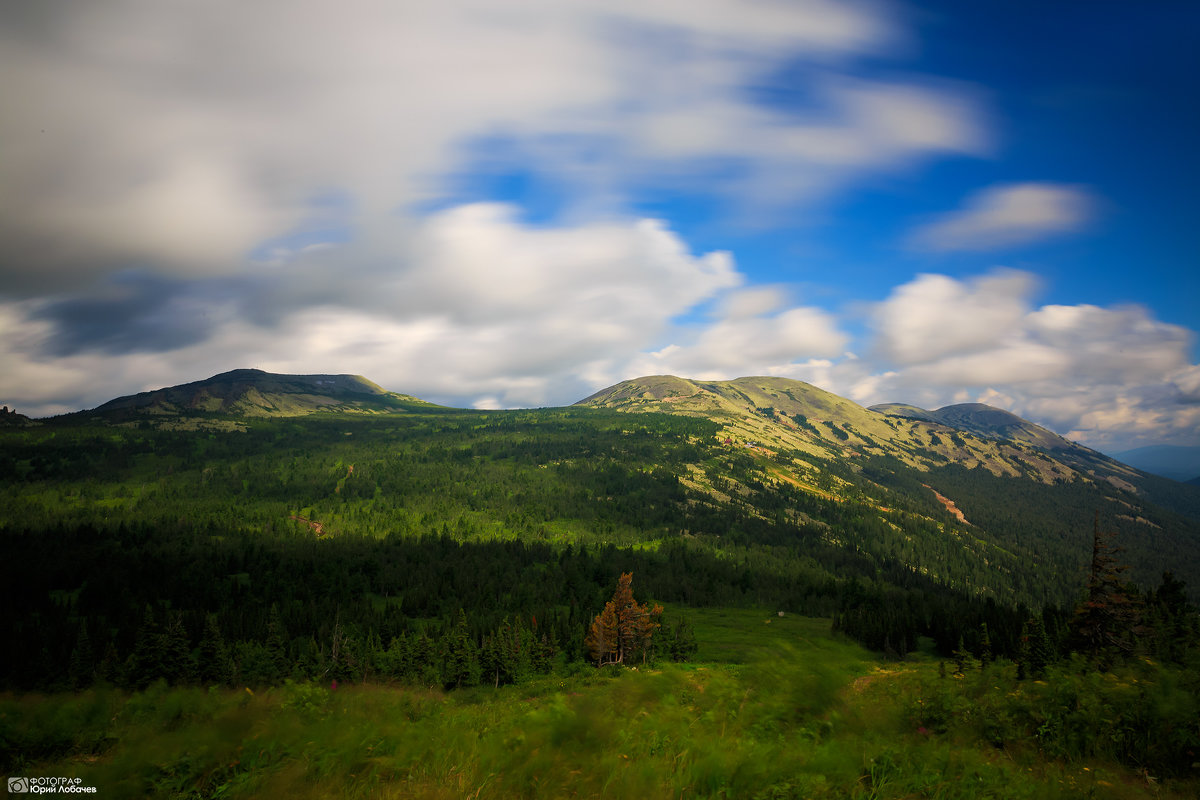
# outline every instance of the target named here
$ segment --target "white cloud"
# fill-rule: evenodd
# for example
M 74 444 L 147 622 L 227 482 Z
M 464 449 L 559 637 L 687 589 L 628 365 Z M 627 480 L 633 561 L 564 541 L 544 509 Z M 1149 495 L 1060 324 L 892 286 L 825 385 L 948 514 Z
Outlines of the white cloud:
M 876 345 L 886 357 L 900 364 L 916 364 L 936 361 L 950 355 L 977 351 L 1018 332 L 1030 307 L 1029 296 L 1037 282 L 1031 274 L 1013 270 L 999 270 L 966 283 L 941 275 L 925 274 L 895 289 L 889 298 L 875 310 Z
M 825 77 L 848 59 L 888 50 L 902 38 L 897 25 L 874 3 L 701 0 L 686 3 L 526 0 L 502 4 L 474 0 L 421 4 L 358 0 L 333 8 L 317 1 L 240 3 L 225 0 L 184 6 L 141 0 L 14 7 L 0 13 L 0 68 L 6 76 L 6 108 L 0 120 L 0 238 L 22 267 L 0 276 L 0 292 L 31 292 L 114 268 L 136 266 L 183 275 L 242 274 L 253 248 L 305 226 L 315 196 L 339 191 L 353 203 L 350 224 L 361 241 L 384 237 L 417 204 L 443 195 L 475 153 L 471 143 L 498 137 L 513 142 L 513 152 L 573 185 L 576 207 L 623 196 L 630 186 L 651 179 L 685 179 L 709 193 L 753 186 L 780 199 L 835 188 L 867 171 L 935 152 L 979 152 L 981 136 L 977 109 L 951 87 L 836 82 Z M 807 117 L 785 115 L 750 100 L 745 89 L 785 62 L 800 58 L 812 63 L 814 77 L 795 88 L 813 99 Z M 712 162 L 737 164 L 732 182 L 714 180 Z
M 1071 431 L 1089 446 L 1119 449 L 1145 441 L 1173 440 L 1198 443 L 1200 366 L 1188 363 L 1193 331 L 1155 320 L 1145 308 L 1049 305 L 1034 308 L 1030 299 L 1036 284 L 1028 274 L 1003 269 L 965 283 L 945 276 L 924 275 L 894 290 L 891 297 L 875 309 L 876 350 L 881 358 L 869 376 L 847 370 L 840 376 L 848 394 L 864 402 L 908 402 L 930 408 L 954 402 L 984 402 L 1000 406 L 1059 431 Z
M 777 312 L 748 315 L 735 304 L 735 314 L 716 320 L 690 335 L 679 330 L 673 343 L 655 352 L 645 354 L 627 361 L 617 371 L 608 373 L 609 382 L 649 374 L 667 373 L 708 380 L 727 379 L 748 375 L 774 375 L 793 376 L 797 371 L 828 364 L 822 357 L 841 354 L 848 340 L 833 316 L 819 309 L 808 307 L 796 307 Z
M 1033 281 L 1007 270 L 962 283 L 943 276 L 920 276 L 876 309 L 875 336 L 902 342 L 897 352 L 911 356 L 931 332 L 911 329 L 908 313 L 943 318 L 942 335 L 952 343 L 927 358 L 895 359 L 877 345 L 865 359 L 844 352 L 848 341 L 838 317 L 819 309 L 789 304 L 779 289 L 738 289 L 741 277 L 723 254 L 691 255 L 676 236 L 658 224 L 578 227 L 579 247 L 536 246 L 541 236 L 568 237 L 571 231 L 533 229 L 494 208 L 451 210 L 428 226 L 478 232 L 481 242 L 499 238 L 529 259 L 492 261 L 489 248 L 457 248 L 456 237 L 428 236 L 422 246 L 445 248 L 428 256 L 454 266 L 443 279 L 450 282 L 486 277 L 484 287 L 526 281 L 526 293 L 513 292 L 500 304 L 507 312 L 483 319 L 451 294 L 428 293 L 429 304 L 397 314 L 387 304 L 404 295 L 405 273 L 380 286 L 381 304 L 374 310 L 335 305 L 297 309 L 265 327 L 238 320 L 220 326 L 211 339 L 163 353 L 80 352 L 62 357 L 39 357 L 39 345 L 55 334 L 32 302 L 0 304 L 0 400 L 26 413 L 47 414 L 89 407 L 121 394 L 200 378 L 240 365 L 280 372 L 358 372 L 391 389 L 454 404 L 485 408 L 568 404 L 620 379 L 665 372 L 709 380 L 759 373 L 804 380 L 862 403 L 907 402 L 929 408 L 960 402 L 984 402 L 1002 407 L 1101 449 L 1119 450 L 1158 440 L 1200 444 L 1200 366 L 1189 362 L 1190 331 L 1158 321 L 1140 307 L 1032 306 Z M 954 315 L 986 294 L 988 286 L 1020 313 L 998 316 L 979 330 L 955 331 L 973 318 Z M 710 304 L 717 312 L 710 321 L 683 324 L 675 319 L 683 311 Z M 625 315 L 590 316 L 597 304 L 626 308 Z M 570 277 L 555 284 L 554 272 Z
M 787 303 L 787 297 L 779 287 L 759 286 L 728 293 L 723 299 L 721 311 L 722 315 L 730 319 L 743 319 L 768 314 L 779 309 Z
M 463 322 L 482 322 L 553 313 L 556 308 L 575 326 L 611 326 L 653 336 L 656 326 L 716 292 L 742 283 L 728 253 L 714 252 L 698 259 L 691 256 L 682 241 L 657 220 L 644 220 L 631 224 L 597 224 L 564 228 L 538 229 L 519 224 L 514 208 L 493 204 L 473 204 L 452 209 L 432 217 L 418 232 L 409 264 L 396 285 L 397 301 L 408 312 L 439 309 Z
M 146 387 L 193 380 L 240 365 L 285 372 L 357 372 L 398 391 L 468 402 L 472 396 L 509 406 L 571 402 L 591 391 L 581 376 L 596 361 L 630 358 L 669 332 L 673 318 L 740 285 L 743 279 L 726 252 L 694 256 L 677 236 L 657 220 L 538 230 L 515 220 L 511 207 L 474 205 L 446 210 L 411 231 L 413 254 L 392 271 L 378 269 L 370 303 L 306 303 L 284 312 L 285 300 L 273 297 L 278 313 L 260 325 L 229 318 L 207 339 L 174 349 L 167 358 L 129 353 L 102 355 L 87 347 L 57 360 L 45 354 L 56 332 L 36 315 L 41 304 L 31 301 L 1 305 L 5 345 L 0 352 L 0 385 L 7 400 L 35 413 L 87 406 Z M 774 326 L 785 336 L 804 324 L 794 311 L 781 313 Z M 308 257 L 330 267 L 342 255 L 336 248 L 311 252 Z M 204 315 L 228 317 L 228 299 L 214 296 Z
M 1002 397 L 1055 423 L 1095 431 L 1117 420 L 1182 432 L 1200 393 L 1200 377 L 1185 356 L 1188 332 L 1156 321 L 1141 309 L 1033 305 L 1030 275 L 1003 271 L 965 282 L 928 274 L 897 290 L 874 313 L 875 346 L 864 359 L 841 355 L 850 342 L 837 315 L 795 302 L 780 287 L 747 288 L 729 253 L 695 254 L 664 222 L 634 219 L 625 198 L 645 185 L 723 200 L 750 221 L 784 204 L 827 197 L 871 175 L 905 170 L 935 155 L 986 155 L 993 146 L 981 105 L 969 87 L 919 77 L 855 79 L 856 65 L 904 46 L 904 32 L 882 3 L 823 0 L 537 0 L 410 3 L 375 0 L 173 4 L 144 0 L 0 4 L 0 69 L 6 77 L 0 131 L 0 399 L 32 414 L 72 410 L 136 390 L 191 380 L 241 365 L 293 372 L 357 371 L 393 389 L 470 404 L 513 405 L 571 402 L 605 383 L 647 371 L 728 377 L 754 372 L 802 378 L 858 399 L 936 401 L 969 385 L 974 397 Z M 1093 217 L 1093 202 L 1080 187 L 1033 182 L 990 187 L 914 234 L 912 244 L 939 252 L 1002 247 L 1079 229 Z M 566 187 L 563 212 L 533 226 L 507 205 L 455 202 L 458 177 L 493 158 L 501 169 L 539 170 Z M 92 340 L 72 311 L 88 310 L 92 325 L 118 325 L 127 306 L 143 328 Z M 176 316 L 179 345 L 164 353 L 136 348 L 138 333 L 168 328 Z M 754 101 L 753 89 L 787 70 L 788 108 Z M 329 196 L 338 198 L 336 214 L 321 211 Z M 713 319 L 684 325 L 709 308 Z
M 1080 230 L 1090 223 L 1094 215 L 1095 201 L 1086 191 L 1078 187 L 1048 183 L 1024 183 L 991 186 L 968 198 L 963 209 L 950 213 L 915 230 L 909 237 L 909 244 L 917 249 L 939 251 L 982 251 L 1021 245 Z

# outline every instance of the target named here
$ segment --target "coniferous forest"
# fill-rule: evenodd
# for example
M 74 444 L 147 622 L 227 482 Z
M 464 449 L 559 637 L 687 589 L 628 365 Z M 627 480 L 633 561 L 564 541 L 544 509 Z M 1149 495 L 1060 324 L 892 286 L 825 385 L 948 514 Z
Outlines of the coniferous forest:
M 17 647 L 0 664 L 0 682 L 9 693 L 2 754 L 9 772 L 73 754 L 99 758 L 117 742 L 40 739 L 13 720 L 28 697 L 167 697 L 194 687 L 245 693 L 284 691 L 292 706 L 323 709 L 358 686 L 445 693 L 527 690 L 641 669 L 683 680 L 691 663 L 710 661 L 721 638 L 711 620 L 737 613 L 820 620 L 821 637 L 855 647 L 878 665 L 926 664 L 926 673 L 899 671 L 892 690 L 919 736 L 962 734 L 968 711 L 968 675 L 1011 675 L 1011 686 L 1074 688 L 1061 717 L 1038 718 L 1033 696 L 969 730 L 999 748 L 1032 747 L 1048 758 L 1100 757 L 1191 785 L 1200 755 L 1200 722 L 1178 716 L 1200 708 L 1194 575 L 1161 572 L 1148 551 L 1186 538 L 1196 523 L 1164 510 L 1149 545 L 1131 546 L 1111 535 L 1104 487 L 1067 486 L 1052 500 L 1048 489 L 947 466 L 938 476 L 973 519 L 995 520 L 969 537 L 946 533 L 954 518 L 912 475 L 882 456 L 853 465 L 730 446 L 715 421 L 662 414 L 626 414 L 593 409 L 479 412 L 431 408 L 420 412 L 244 419 L 195 414 L 186 425 L 70 417 L 0 430 L 0 552 L 4 566 L 2 636 Z M 1084 740 L 1077 713 L 1092 702 L 1126 744 L 1098 752 Z M 767 727 L 781 737 L 813 724 L 832 742 L 828 704 L 805 712 L 803 702 Z M 777 477 L 783 456 L 809 459 L 826 476 L 820 492 L 804 491 Z M 763 646 L 743 633 L 716 661 L 763 664 Z M 210 776 L 183 780 L 177 796 L 202 796 L 228 784 Z M 1150 694 L 1108 696 L 1104 675 Z M 881 791 L 880 775 L 853 788 L 864 796 L 905 796 Z

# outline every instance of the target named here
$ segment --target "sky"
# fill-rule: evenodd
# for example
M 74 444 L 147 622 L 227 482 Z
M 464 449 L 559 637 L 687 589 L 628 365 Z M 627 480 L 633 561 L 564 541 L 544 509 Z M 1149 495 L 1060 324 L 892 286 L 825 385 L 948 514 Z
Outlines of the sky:
M 625 378 L 664 373 L 705 380 L 764 374 L 804 380 L 864 404 L 989 402 L 1107 453 L 1160 443 L 1200 445 L 1200 233 L 1200 4 L 1183 1 L 869 0 L 341 0 L 337 1 L 48 0 L 0 5 L 0 402 L 33 417 L 76 411 L 121 396 L 247 367 L 285 373 L 359 373 L 388 389 L 459 407 L 500 408 L 566 405 Z

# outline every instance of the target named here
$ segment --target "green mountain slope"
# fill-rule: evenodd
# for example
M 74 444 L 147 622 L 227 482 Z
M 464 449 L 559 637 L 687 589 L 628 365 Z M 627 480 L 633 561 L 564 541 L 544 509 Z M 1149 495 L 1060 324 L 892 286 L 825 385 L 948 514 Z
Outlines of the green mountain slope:
M 690 435 L 686 458 L 648 442 L 638 454 L 639 470 L 679 484 L 675 504 L 658 504 L 651 515 L 662 529 L 628 520 L 618 529 L 556 515 L 551 521 L 561 542 L 664 541 L 673 532 L 711 538 L 715 547 L 784 542 L 799 534 L 831 548 L 894 564 L 960 590 L 1013 601 L 1070 603 L 1088 558 L 1091 517 L 1099 512 L 1106 526 L 1121 533 L 1134 579 L 1149 586 L 1169 567 L 1200 586 L 1200 491 L 1144 474 L 1003 411 L 976 404 L 931 411 L 890 405 L 883 414 L 803 382 L 765 376 L 707 383 L 672 376 L 652 376 L 618 383 L 572 406 L 569 417 L 580 438 L 612 436 L 611 423 L 599 434 L 592 420 L 620 419 L 634 412 L 704 420 L 712 434 Z M 488 459 L 488 425 L 446 428 L 446 420 L 469 412 L 442 408 L 350 375 L 277 375 L 255 370 L 235 370 L 206 380 L 120 398 L 67 420 L 72 423 L 145 424 L 172 430 L 245 431 L 253 420 L 280 417 L 376 418 L 386 420 L 413 414 L 438 422 L 427 430 L 434 464 L 465 457 Z M 372 533 L 409 526 L 408 515 L 386 500 L 395 490 L 376 482 L 377 498 L 323 517 L 314 498 L 296 497 L 280 518 L 303 521 L 318 530 Z M 54 438 L 49 432 L 40 444 L 10 458 L 12 476 L 36 475 Z M 526 471 L 506 479 L 511 494 L 544 509 L 554 505 L 519 487 L 524 480 L 546 492 L 565 491 Z M 534 443 L 565 422 L 548 410 L 516 413 Z M 596 468 L 594 449 L 581 445 L 578 456 L 544 460 L 541 468 Z M 359 472 L 333 477 L 337 485 L 362 483 L 365 456 L 331 458 L 333 472 L 356 464 Z M 101 458 L 76 466 L 75 459 L 56 454 L 63 475 L 103 467 Z M 505 531 L 517 512 L 507 504 L 485 523 Z M 424 483 L 441 503 L 461 492 L 439 480 Z M 439 524 L 461 526 L 463 516 L 438 514 Z M 219 492 L 210 498 L 212 507 L 230 507 Z M 269 471 L 273 447 L 267 445 L 260 455 Z M 483 413 L 478 420 L 511 420 L 516 417 Z M 440 444 L 452 428 L 456 450 Z M 641 423 L 629 425 L 629 436 L 649 429 Z M 258 514 L 256 500 L 242 517 Z M 239 473 L 249 468 L 216 466 Z
M 152 416 L 158 417 L 208 413 L 237 417 L 297 416 L 323 411 L 399 411 L 432 405 L 413 397 L 389 392 L 361 376 L 351 375 L 295 375 L 275 374 L 253 369 L 238 369 L 203 380 L 114 399 L 84 414 L 112 419 Z
M 718 437 L 726 447 L 739 449 L 758 461 L 774 487 L 844 503 L 864 503 L 876 509 L 879 518 L 904 530 L 910 546 L 899 548 L 900 557 L 913 569 L 980 590 L 1069 603 L 1067 589 L 1086 567 L 1091 516 L 1100 514 L 1106 527 L 1118 531 L 1136 579 L 1149 585 L 1166 569 L 1200 577 L 1200 497 L 1194 490 L 1150 476 L 999 409 L 977 404 L 953 406 L 934 412 L 897 404 L 868 409 L 803 382 L 771 377 L 750 377 L 718 382 L 690 381 L 671 376 L 653 376 L 625 381 L 586 398 L 579 404 L 628 412 L 658 412 L 706 418 L 723 426 Z M 717 497 L 739 494 L 700 474 L 690 484 Z M 962 572 L 948 549 L 969 551 L 987 567 Z M 933 523 L 940 533 L 915 536 L 908 531 Z M 898 524 L 889 514 L 902 506 L 909 518 Z M 1036 585 L 1059 585 L 1048 595 L 1038 595 Z M 878 543 L 852 544 L 871 551 Z
M 959 430 L 970 432 L 986 438 L 1001 439 L 1025 443 L 1048 450 L 1071 450 L 1079 446 L 1044 428 L 1021 418 L 1007 411 L 979 403 L 968 403 L 944 407 L 933 412 L 903 404 L 887 404 L 871 406 L 870 410 L 890 415 L 937 423 Z
M 788 448 L 829 459 L 890 456 L 922 472 L 951 462 L 970 468 L 980 467 L 995 475 L 1023 476 L 1049 484 L 1083 475 L 1124 483 L 1138 478 L 1137 471 L 1004 411 L 979 404 L 948 407 L 944 414 L 896 404 L 869 409 L 803 382 L 773 377 L 750 377 L 718 382 L 689 381 L 671 376 L 654 376 L 625 381 L 580 401 L 578 405 L 644 412 L 651 411 L 706 417 L 724 425 L 732 442 L 765 448 Z
M 583 632 L 621 572 L 638 575 L 639 596 L 682 605 L 770 608 L 826 618 L 871 649 L 904 654 L 928 636 L 947 655 L 961 638 L 974 648 L 985 622 L 996 653 L 1014 655 L 1029 608 L 1074 606 L 1087 573 L 1093 516 L 1119 535 L 1131 579 L 1151 590 L 1169 567 L 1194 590 L 1200 585 L 1199 525 L 1149 499 L 1156 486 L 1082 469 L 1026 444 L 990 438 L 932 423 L 883 415 L 803 383 L 765 377 L 713 383 L 663 377 L 626 382 L 568 408 L 507 411 L 447 409 L 385 393 L 356 378 L 235 373 L 117 402 L 107 410 L 0 429 L 0 562 L 22 566 L 0 584 L 0 637 L 23 644 L 22 656 L 0 665 L 0 686 L 49 687 L 72 681 L 73 654 L 140 685 L 157 673 L 129 659 L 151 628 L 175 626 L 179 647 L 199 648 L 210 619 L 236 646 L 239 673 L 263 682 L 281 679 L 280 652 L 307 675 L 351 674 L 333 650 L 356 642 L 376 653 L 397 637 L 419 642 L 428 630 L 445 631 L 463 609 L 476 642 L 533 621 L 555 646 L 581 659 Z M 1050 608 L 1045 619 L 1061 641 L 1067 616 Z M 306 405 L 313 413 L 280 415 L 283 401 Z M 181 424 L 199 419 L 227 423 L 224 427 Z

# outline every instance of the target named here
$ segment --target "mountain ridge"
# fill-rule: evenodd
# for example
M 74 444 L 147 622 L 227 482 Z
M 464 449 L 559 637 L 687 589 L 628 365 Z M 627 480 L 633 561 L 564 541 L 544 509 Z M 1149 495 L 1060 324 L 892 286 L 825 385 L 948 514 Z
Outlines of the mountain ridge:
M 890 415 L 939 423 L 958 430 L 968 431 L 984 437 L 1026 442 L 1045 449 L 1056 450 L 1069 450 L 1079 446 L 1056 433 L 1005 410 L 981 403 L 967 403 L 950 405 L 931 411 L 905 404 L 888 403 L 870 406 L 869 409 Z
M 384 390 L 363 377 L 350 375 L 279 375 L 256 370 L 235 370 L 200 381 L 126 396 L 61 421 L 85 429 L 90 425 L 165 429 L 162 441 L 178 447 L 174 431 L 241 431 L 263 462 L 254 469 L 291 471 L 268 458 L 277 436 L 352 436 L 375 425 L 370 439 L 423 425 L 441 445 L 429 451 L 440 464 L 468 465 L 473 481 L 496 454 L 492 431 L 510 429 L 532 444 L 524 459 L 532 486 L 542 486 L 542 469 L 564 474 L 593 474 L 605 451 L 636 453 L 641 466 L 628 476 L 631 487 L 648 480 L 661 495 L 650 510 L 657 514 L 678 500 L 685 524 L 659 535 L 701 537 L 720 546 L 748 535 L 730 524 L 732 517 L 744 518 L 746 527 L 773 526 L 776 545 L 803 534 L 822 547 L 879 559 L 892 559 L 929 578 L 976 593 L 1021 593 L 1027 600 L 1063 602 L 1064 596 L 1041 593 L 1070 584 L 1086 559 L 1086 541 L 1094 513 L 1129 541 L 1132 574 L 1147 585 L 1169 565 L 1200 576 L 1200 490 L 1143 473 L 1099 453 L 1056 437 L 1048 448 L 1004 438 L 1005 430 L 1038 428 L 1006 412 L 977 404 L 950 410 L 943 422 L 911 418 L 925 411 L 912 406 L 892 406 L 902 414 L 882 413 L 801 381 L 764 375 L 712 382 L 662 374 L 623 381 L 562 408 L 491 411 L 446 408 Z M 387 467 L 391 454 L 364 462 L 365 453 L 348 464 L 336 461 L 325 478 L 311 484 L 330 488 L 339 505 L 351 497 L 390 497 L 403 483 L 373 482 L 372 472 Z M 87 474 L 93 465 L 57 456 L 48 459 L 31 446 L 0 460 L 0 469 L 19 477 L 57 470 Z M 300 502 L 280 512 L 287 524 L 336 521 Z M 225 471 L 199 472 L 198 481 L 227 480 L 244 491 L 250 478 Z M 274 419 L 313 415 L 312 425 L 279 424 Z M 607 485 L 598 495 L 606 504 L 624 496 Z M 364 524 L 345 517 L 324 531 Z M 669 432 L 675 444 L 657 443 L 653 431 Z M 466 530 L 473 525 L 466 516 L 446 521 Z M 553 455 L 544 441 L 567 436 Z M 202 463 L 209 444 L 188 453 Z M 216 437 L 236 450 L 240 437 Z M 981 566 L 964 571 L 951 565 L 977 562 Z M 1050 568 L 1053 578 L 1024 574 Z M 536 505 L 537 492 L 519 492 Z
M 1112 456 L 1141 470 L 1173 480 L 1185 483 L 1200 481 L 1200 447 L 1194 447 L 1171 445 L 1153 445 L 1116 453 Z
M 435 408 L 433 404 L 411 396 L 390 392 L 361 376 L 346 374 L 278 374 L 256 369 L 234 369 L 205 379 L 116 398 L 81 414 L 120 418 L 146 415 L 158 417 L 202 413 L 237 415 L 250 417 L 303 415 L 320 411 L 404 411 L 416 406 Z
M 610 408 L 621 411 L 653 411 L 706 417 L 724 423 L 731 440 L 763 447 L 781 446 L 825 458 L 857 458 L 883 454 L 923 471 L 953 461 L 969 468 L 982 467 L 995 475 L 1028 476 L 1045 483 L 1069 479 L 1073 472 L 1127 486 L 1139 477 L 1136 470 L 1001 409 L 981 404 L 963 404 L 932 412 L 899 403 L 868 408 L 804 382 L 772 376 L 753 376 L 724 381 L 697 381 L 662 375 L 625 380 L 591 395 L 575 405 Z
M 886 455 L 923 472 L 952 462 L 968 469 L 980 467 L 996 476 L 1027 477 L 1048 485 L 1079 476 L 1087 480 L 1102 480 L 1132 491 L 1145 475 L 1133 467 L 1073 442 L 1006 411 L 979 403 L 952 405 L 933 411 L 902 403 L 879 404 L 868 408 L 806 382 L 774 376 L 749 376 L 726 381 L 705 381 L 666 374 L 624 380 L 590 395 L 570 406 L 604 408 L 627 412 L 653 412 L 703 417 L 724 425 L 724 439 L 767 452 L 782 448 L 820 459 L 860 459 Z M 238 417 L 300 416 L 315 413 L 403 413 L 422 410 L 452 410 L 409 395 L 388 391 L 363 376 L 347 374 L 283 374 L 243 368 L 224 372 L 205 379 L 119 397 L 68 417 L 99 417 L 113 422 L 156 421 L 160 424 L 178 424 L 175 420 L 220 417 L 223 425 Z

